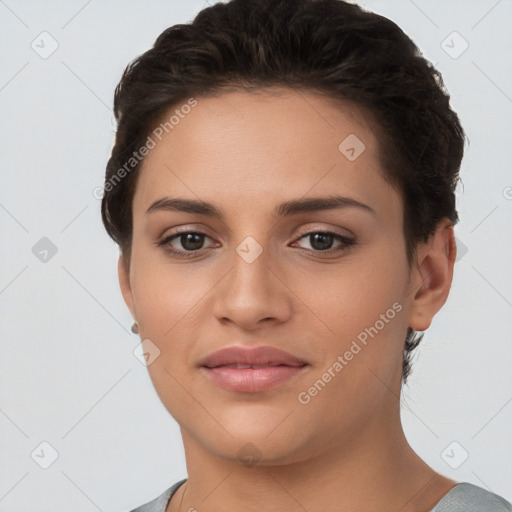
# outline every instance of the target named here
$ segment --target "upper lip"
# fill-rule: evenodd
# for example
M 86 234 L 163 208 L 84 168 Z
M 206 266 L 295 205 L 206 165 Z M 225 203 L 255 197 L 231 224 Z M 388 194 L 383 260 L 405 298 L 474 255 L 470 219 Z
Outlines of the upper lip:
M 226 365 L 234 364 L 257 365 L 273 366 L 282 365 L 297 367 L 307 364 L 302 360 L 282 350 L 269 346 L 248 347 L 236 346 L 229 346 L 214 352 L 207 356 L 200 362 L 200 366 L 210 367 L 211 368 Z

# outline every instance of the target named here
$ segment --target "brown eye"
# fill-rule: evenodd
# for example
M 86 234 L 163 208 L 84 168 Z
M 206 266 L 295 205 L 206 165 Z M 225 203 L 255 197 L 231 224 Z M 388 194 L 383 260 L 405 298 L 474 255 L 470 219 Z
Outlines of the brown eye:
M 165 251 L 173 255 L 186 257 L 195 255 L 195 254 L 200 252 L 204 245 L 205 239 L 210 238 L 205 233 L 194 231 L 183 231 L 167 236 L 156 244 L 163 247 Z
M 305 239 L 308 240 L 312 251 L 320 253 L 330 253 L 342 251 L 348 249 L 348 247 L 355 244 L 355 240 L 334 232 L 326 231 L 315 231 L 313 232 L 304 233 L 299 240 Z M 338 247 L 332 247 L 335 241 L 339 242 Z
M 194 251 L 202 248 L 204 241 L 204 235 L 195 232 L 193 233 L 189 233 L 181 234 L 175 237 L 181 244 L 183 248 L 187 251 Z
M 326 250 L 331 248 L 333 243 L 335 239 L 333 235 L 325 233 L 317 233 L 309 235 L 310 244 L 315 250 L 319 250 L 321 251 Z

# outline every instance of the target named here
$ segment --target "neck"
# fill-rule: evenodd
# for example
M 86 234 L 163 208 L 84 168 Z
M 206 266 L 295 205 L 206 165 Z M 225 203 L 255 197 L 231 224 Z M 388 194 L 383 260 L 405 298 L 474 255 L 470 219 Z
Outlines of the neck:
M 349 510 L 353 512 L 366 512 L 370 509 L 406 512 L 429 512 L 436 504 L 456 483 L 436 473 L 414 452 L 407 442 L 397 415 L 391 415 L 387 414 L 377 418 L 358 433 L 344 434 L 344 441 L 340 433 L 338 445 L 326 448 L 319 442 L 312 456 L 285 464 L 278 465 L 270 460 L 262 461 L 251 467 L 242 465 L 236 458 L 228 459 L 215 456 L 182 428 L 189 479 L 179 490 L 170 502 L 167 512 L 228 510 L 254 512 L 263 510 L 300 512 L 316 510 L 330 511 Z

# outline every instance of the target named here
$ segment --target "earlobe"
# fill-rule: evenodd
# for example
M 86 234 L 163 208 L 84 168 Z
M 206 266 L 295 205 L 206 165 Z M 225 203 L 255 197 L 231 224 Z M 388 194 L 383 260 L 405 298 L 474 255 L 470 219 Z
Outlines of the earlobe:
M 413 281 L 416 287 L 410 291 L 414 296 L 411 304 L 409 320 L 409 326 L 416 331 L 424 331 L 430 326 L 434 316 L 446 302 L 452 282 L 456 250 L 453 225 L 448 219 L 444 219 L 439 223 L 435 232 L 426 243 L 422 244 L 417 252 L 417 266 Z
M 118 260 L 118 275 L 121 292 L 123 296 L 125 302 L 131 313 L 133 318 L 135 319 L 135 313 L 133 303 L 133 297 L 132 293 L 129 272 L 127 268 L 123 257 L 121 253 Z

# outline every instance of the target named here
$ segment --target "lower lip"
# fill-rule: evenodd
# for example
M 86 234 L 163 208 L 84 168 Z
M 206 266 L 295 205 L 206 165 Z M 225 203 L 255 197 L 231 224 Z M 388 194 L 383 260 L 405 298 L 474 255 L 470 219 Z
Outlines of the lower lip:
M 226 389 L 239 392 L 254 393 L 268 390 L 291 379 L 304 371 L 307 365 L 297 367 L 283 366 L 277 366 L 253 369 L 251 368 L 240 368 L 216 367 L 214 368 L 202 367 L 204 371 L 213 382 Z

